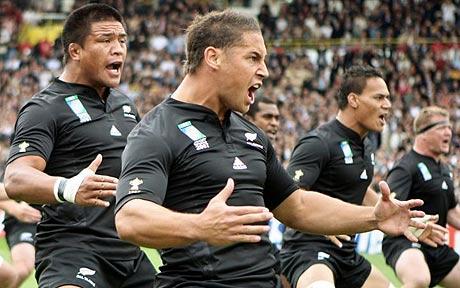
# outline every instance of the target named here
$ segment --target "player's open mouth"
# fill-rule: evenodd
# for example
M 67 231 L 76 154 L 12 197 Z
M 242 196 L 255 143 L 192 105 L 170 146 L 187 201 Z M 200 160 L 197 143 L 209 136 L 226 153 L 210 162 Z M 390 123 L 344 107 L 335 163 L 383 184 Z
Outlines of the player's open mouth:
M 106 69 L 110 70 L 111 72 L 115 74 L 119 74 L 120 73 L 121 65 L 122 67 L 122 63 L 121 61 L 118 61 L 111 63 L 105 67 L 107 68 Z
M 261 87 L 261 85 L 262 84 L 258 83 L 253 85 L 248 89 L 248 95 L 250 102 L 250 104 L 253 104 L 255 101 L 255 91 Z
M 380 123 L 383 125 L 385 125 L 386 121 L 386 118 L 387 114 L 381 114 L 380 116 L 379 114 Z

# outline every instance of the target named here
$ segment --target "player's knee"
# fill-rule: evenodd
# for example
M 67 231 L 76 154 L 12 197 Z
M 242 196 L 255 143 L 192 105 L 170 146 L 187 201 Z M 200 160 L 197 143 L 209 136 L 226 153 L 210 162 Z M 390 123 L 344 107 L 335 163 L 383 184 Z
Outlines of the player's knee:
M 24 267 L 24 269 L 18 269 L 17 272 L 17 279 L 19 283 L 20 283 L 24 282 L 27 277 L 32 273 L 33 269 L 33 267 L 31 268 Z
M 405 283 L 403 284 L 410 284 L 410 287 L 419 288 L 424 288 L 429 287 L 429 285 L 431 281 L 431 279 L 429 275 L 413 275 L 410 281 L 404 281 Z
M 17 274 L 13 273 L 1 273 L 0 278 L 0 287 L 11 288 L 15 287 L 17 285 L 15 285 L 17 281 Z
M 306 288 L 335 288 L 335 285 L 332 283 L 328 281 L 322 280 L 318 280 L 320 281 L 316 281 L 307 286 Z
M 33 272 L 34 268 L 33 262 L 29 261 L 21 261 L 14 263 L 15 268 L 20 282 L 24 281 L 29 275 Z

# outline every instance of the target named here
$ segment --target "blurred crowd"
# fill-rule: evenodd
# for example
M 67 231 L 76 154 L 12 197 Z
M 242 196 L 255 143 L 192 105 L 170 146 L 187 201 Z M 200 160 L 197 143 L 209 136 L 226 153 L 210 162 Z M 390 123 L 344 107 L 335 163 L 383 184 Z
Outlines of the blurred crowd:
M 413 138 L 412 119 L 423 106 L 434 104 L 448 108 L 453 122 L 453 144 L 448 160 L 456 171 L 458 188 L 460 173 L 460 0 L 433 1 L 411 0 L 330 0 L 304 0 L 282 1 L 267 0 L 259 4 L 255 16 L 259 19 L 268 47 L 267 63 L 271 74 L 258 92 L 278 101 L 281 112 L 281 127 L 276 147 L 282 160 L 287 161 L 298 138 L 313 128 L 333 118 L 337 111 L 335 97 L 341 76 L 346 68 L 353 64 L 367 64 L 379 68 L 384 74 L 392 96 L 392 115 L 384 132 L 380 135 L 373 135 L 379 148 L 377 153 L 376 180 L 380 179 L 410 145 Z M 243 2 L 245 6 L 256 5 L 250 1 L 160 0 L 155 1 L 139 0 L 131 1 L 115 0 L 111 1 L 98 1 L 111 4 L 123 12 L 128 27 L 129 41 L 129 52 L 120 89 L 133 99 L 142 115 L 170 95 L 181 79 L 184 54 L 184 30 L 195 15 Z M 87 2 L 78 0 L 12 1 L 0 0 L 0 171 L 8 154 L 8 140 L 14 129 L 16 114 L 25 101 L 60 73 L 62 52 L 58 38 L 54 43 L 47 40 L 29 43 L 20 37 L 25 22 L 37 25 L 62 21 L 59 16 Z

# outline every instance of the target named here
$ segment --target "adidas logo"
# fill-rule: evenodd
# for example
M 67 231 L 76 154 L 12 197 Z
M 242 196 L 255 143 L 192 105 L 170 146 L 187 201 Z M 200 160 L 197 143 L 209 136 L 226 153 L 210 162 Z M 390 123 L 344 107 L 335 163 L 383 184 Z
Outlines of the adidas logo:
M 233 169 L 238 170 L 242 170 L 247 169 L 247 166 L 237 157 L 235 157 L 233 164 Z
M 113 136 L 122 136 L 121 132 L 113 125 L 112 126 L 110 131 L 110 135 Z
M 364 169 L 360 176 L 360 179 L 367 180 L 368 178 L 366 170 Z
M 447 190 L 448 188 L 448 186 L 446 182 L 444 181 L 443 180 L 441 187 L 443 190 Z

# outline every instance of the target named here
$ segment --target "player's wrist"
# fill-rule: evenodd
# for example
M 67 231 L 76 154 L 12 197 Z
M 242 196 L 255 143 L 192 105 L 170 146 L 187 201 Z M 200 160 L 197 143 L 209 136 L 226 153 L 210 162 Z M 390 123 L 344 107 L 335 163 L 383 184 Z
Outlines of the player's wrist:
M 93 171 L 87 168 L 82 170 L 79 174 L 71 178 L 60 177 L 56 180 L 54 184 L 53 191 L 55 198 L 59 203 L 67 202 L 71 203 L 75 203 L 76 195 L 83 181 L 87 176 L 94 175 Z
M 202 213 L 198 214 L 189 214 L 190 218 L 189 217 L 190 221 L 189 225 L 188 233 L 185 233 L 186 237 L 190 240 L 195 242 L 196 241 L 201 241 L 208 242 L 208 238 L 209 234 L 205 229 L 206 225 L 206 219 L 202 219 L 204 218 L 202 214 Z
M 55 182 L 53 188 L 53 193 L 56 201 L 60 203 L 66 202 L 65 198 L 63 197 L 65 186 L 65 184 L 67 180 L 67 178 L 62 177 L 58 177 Z

